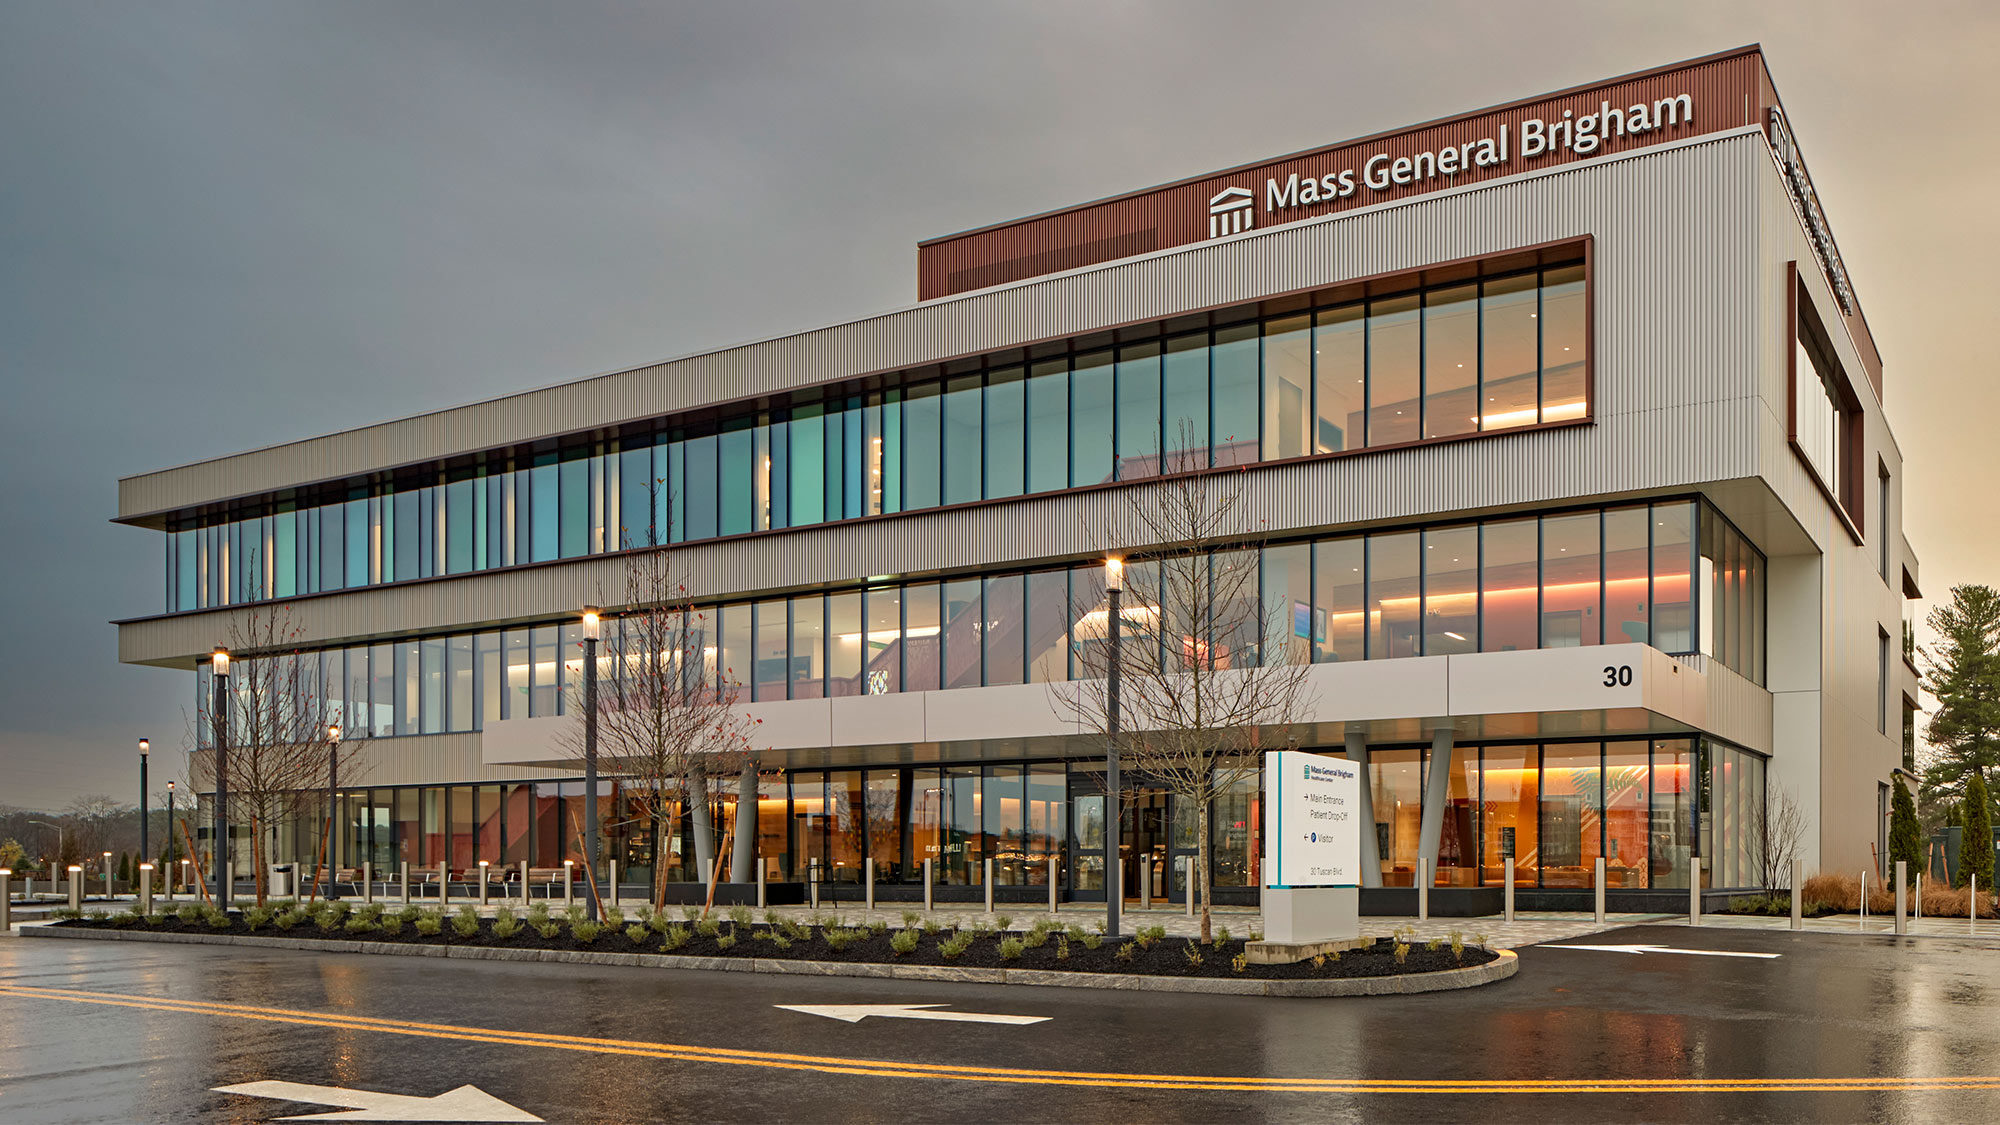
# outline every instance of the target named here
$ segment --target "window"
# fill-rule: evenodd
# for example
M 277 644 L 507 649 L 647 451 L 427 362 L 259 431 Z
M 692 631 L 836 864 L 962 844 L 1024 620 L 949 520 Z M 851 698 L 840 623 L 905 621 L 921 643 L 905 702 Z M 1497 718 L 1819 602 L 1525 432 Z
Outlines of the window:
M 1315 408 L 1314 451 L 1321 453 L 1341 451 L 1362 446 L 1366 353 L 1366 306 L 1358 303 L 1319 312 L 1314 334 Z
M 983 404 L 984 389 L 979 375 L 951 379 L 944 397 L 942 454 L 944 465 L 943 504 L 959 504 L 977 501 L 983 497 L 983 437 L 984 433 Z
M 1319 663 L 1361 660 L 1365 658 L 1366 615 L 1364 597 L 1364 538 L 1352 537 L 1314 543 L 1313 620 L 1313 661 Z
M 1116 377 L 1117 411 L 1118 417 L 1116 475 L 1121 480 L 1157 475 L 1162 471 L 1161 450 L 1161 345 L 1156 341 L 1119 348 Z
M 1368 659 L 1396 658 L 1421 655 L 1420 614 L 1420 546 L 1418 533 L 1408 532 L 1368 536 L 1367 599 L 1370 622 L 1368 645 Z
M 1169 472 L 1207 468 L 1210 462 L 1209 403 L 1209 350 L 1207 333 L 1173 337 L 1167 341 L 1162 372 L 1164 467 Z
M 1368 328 L 1368 426 L 1366 444 L 1372 447 L 1415 442 L 1420 435 L 1421 353 L 1420 294 L 1413 294 L 1370 302 Z
M 1886 463 L 1878 462 L 1878 482 L 1876 512 L 1876 527 L 1878 571 L 1886 582 L 1890 577 L 1890 535 L 1893 524 L 1890 518 L 1891 480 Z
M 1482 651 L 1508 651 L 1532 649 L 1539 646 L 1539 520 L 1531 518 L 1486 523 L 1481 529 L 1482 543 L 1481 583 L 1483 612 Z
M 1263 460 L 1271 460 L 1304 456 L 1309 450 L 1313 379 L 1310 317 L 1293 316 L 1264 323 L 1263 357 L 1265 392 Z
M 1486 431 L 1535 424 L 1539 418 L 1540 387 L 1539 290 L 1537 275 L 1530 273 L 1485 281 L 1482 291 L 1480 341 L 1481 357 L 1479 428 Z
M 1599 602 L 1600 584 L 1600 516 L 1596 511 L 1542 519 L 1542 647 L 1592 646 L 1601 643 Z
M 1077 357 L 1075 370 L 1071 373 L 1071 450 L 1070 485 L 1076 487 L 1104 483 L 1114 478 L 1113 446 L 1116 420 L 1113 412 L 1114 390 L 1112 355 L 1108 350 Z
M 1068 364 L 1067 359 L 1034 363 L 1027 387 L 1028 418 L 1029 422 L 1027 488 L 1030 493 L 1064 489 L 1068 485 L 1069 437 Z
M 1554 422 L 1581 418 L 1588 414 L 1587 381 L 1585 279 L 1582 265 L 1546 270 L 1542 278 L 1541 313 L 1542 422 Z
M 940 383 L 929 382 L 906 388 L 907 398 L 902 404 L 903 508 L 909 510 L 934 507 L 940 503 L 940 491 L 942 408 Z
M 1011 367 L 992 372 L 985 390 L 985 497 L 1000 498 L 1022 495 L 1025 483 L 1024 468 L 1026 423 L 1025 414 L 1025 383 L 1021 367 Z
M 1878 732 L 1886 735 L 1891 685 L 1890 670 L 1891 644 L 1888 632 L 1878 629 L 1878 667 L 1877 718 Z
M 1466 284 L 1427 291 L 1424 300 L 1423 354 L 1424 382 L 1423 437 L 1428 438 L 1444 437 L 1477 431 L 1479 416 L 1479 285 Z
M 1479 575 L 1479 529 L 1476 525 L 1425 531 L 1424 540 L 1424 652 L 1428 655 L 1471 653 L 1480 650 Z
M 1793 262 L 1794 337 L 1789 397 L 1791 443 L 1825 493 L 1841 510 L 1851 530 L 1862 525 L 1861 471 L 1861 402 L 1852 387 L 1806 286 L 1797 277 L 1797 265 Z

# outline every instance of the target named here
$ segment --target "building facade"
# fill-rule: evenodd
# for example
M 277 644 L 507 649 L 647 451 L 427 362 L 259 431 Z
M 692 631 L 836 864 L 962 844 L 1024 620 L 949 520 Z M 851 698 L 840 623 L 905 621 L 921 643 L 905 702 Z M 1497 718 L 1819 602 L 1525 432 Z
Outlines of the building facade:
M 1916 686 L 1901 624 L 1918 566 L 1900 530 L 1902 459 L 1883 414 L 1883 367 L 1759 51 L 1753 47 L 922 243 L 918 304 L 878 316 L 121 480 L 119 520 L 164 536 L 165 613 L 120 622 L 120 659 L 189 671 L 199 710 L 211 697 L 207 657 L 245 613 L 283 611 L 296 637 L 284 652 L 235 656 L 300 663 L 321 709 L 363 748 L 334 815 L 340 863 L 557 866 L 577 857 L 583 788 L 573 755 L 584 604 L 608 603 L 601 676 L 614 685 L 628 658 L 614 603 L 631 553 L 664 541 L 691 588 L 712 661 L 701 673 L 757 719 L 756 861 L 770 879 L 914 889 L 928 859 L 941 887 L 971 889 L 991 859 L 1004 897 L 1104 897 L 1102 741 L 1061 704 L 1105 640 L 1105 551 L 1143 561 L 1148 543 L 1105 543 L 1102 531 L 1165 471 L 1237 474 L 1257 531 L 1214 565 L 1254 568 L 1257 629 L 1232 637 L 1172 638 L 1220 666 L 1307 664 L 1310 710 L 1291 738 L 1366 765 L 1371 885 L 1410 886 L 1430 858 L 1439 887 L 1495 886 L 1510 855 L 1524 886 L 1580 892 L 1603 857 L 1614 889 L 1762 886 L 1781 807 L 1800 811 L 1797 851 L 1811 869 L 1875 867 Z M 1143 775 L 1117 819 L 1126 894 L 1184 895 L 1196 818 Z M 1255 778 L 1211 810 L 1217 897 L 1254 902 L 1262 856 Z M 599 790 L 607 843 L 628 869 L 695 879 L 692 817 L 676 838 L 653 839 L 610 778 Z M 316 856 L 319 826 L 270 826 L 273 859 Z M 721 830 L 736 822 L 738 791 L 719 783 L 711 803 Z

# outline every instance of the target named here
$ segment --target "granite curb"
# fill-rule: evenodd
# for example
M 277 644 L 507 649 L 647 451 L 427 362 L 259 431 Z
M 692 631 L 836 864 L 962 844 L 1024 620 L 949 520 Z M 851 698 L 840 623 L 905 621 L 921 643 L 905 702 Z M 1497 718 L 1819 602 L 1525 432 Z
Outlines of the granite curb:
M 18 929 L 21 937 L 227 945 L 326 952 L 435 957 L 480 960 L 587 964 L 591 965 L 994 984 L 1229 995 L 1315 998 L 1410 994 L 1475 987 L 1512 977 L 1518 971 L 1518 957 L 1512 950 L 1499 950 L 1493 962 L 1463 968 L 1410 975 L 1309 980 L 1271 980 L 1166 977 L 1129 974 L 1065 972 L 1050 970 L 820 962 L 778 959 L 717 957 L 368 942 L 323 939 L 89 929 L 29 924 Z

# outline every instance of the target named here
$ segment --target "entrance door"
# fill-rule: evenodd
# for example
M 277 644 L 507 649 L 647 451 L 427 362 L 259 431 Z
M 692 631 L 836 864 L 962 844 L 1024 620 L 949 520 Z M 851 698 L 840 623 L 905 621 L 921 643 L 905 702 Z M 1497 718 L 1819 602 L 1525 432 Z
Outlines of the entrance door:
M 1167 899 L 1172 868 L 1169 854 L 1170 814 L 1170 796 L 1165 789 L 1147 787 L 1134 790 L 1122 805 L 1120 851 L 1124 874 L 1123 892 L 1126 902 L 1136 902 L 1147 896 L 1155 900 Z M 1144 889 L 1149 885 L 1141 880 L 1150 880 L 1150 891 Z

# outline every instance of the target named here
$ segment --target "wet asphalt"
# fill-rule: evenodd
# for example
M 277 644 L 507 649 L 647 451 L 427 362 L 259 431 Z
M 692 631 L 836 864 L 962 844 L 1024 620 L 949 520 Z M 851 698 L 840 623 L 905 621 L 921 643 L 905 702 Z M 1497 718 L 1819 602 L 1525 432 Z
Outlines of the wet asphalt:
M 1966 941 L 1638 927 L 1524 950 L 1514 979 L 1466 991 L 1403 997 L 1297 1000 L 477 962 L 119 942 L 0 939 L 0 988 L 88 990 L 93 1003 L 0 991 L 0 1122 L 259 1122 L 334 1109 L 210 1092 L 213 1087 L 266 1079 L 430 1096 L 469 1083 L 552 1122 L 751 1121 L 1666 1121 L 1935 1122 L 1991 1120 L 2000 1113 L 2000 1009 L 1993 1002 L 2000 947 Z M 991 1081 L 864 1073 L 851 1059 L 1129 1075 L 1602 1083 L 1591 1091 L 1512 1088 L 1480 1093 L 1127 1089 L 1102 1079 Z M 1661 1090 L 1632 1085 L 1650 1080 L 1961 1078 L 1992 1077 L 1994 1089 L 1798 1090 Z M 952 1010 L 1051 1017 L 1025 1026 L 871 1018 L 855 1025 L 775 1008 L 774 1004 L 947 1004 Z M 750 1051 L 735 1062 L 472 1040 L 452 1029 L 493 1029 Z M 258 1019 L 255 1008 L 442 1026 L 441 1036 Z M 1781 954 L 1773 960 L 1581 951 L 1563 945 L 1632 943 Z M 245 1006 L 235 1014 L 119 1006 L 119 998 L 142 1004 L 189 999 Z

